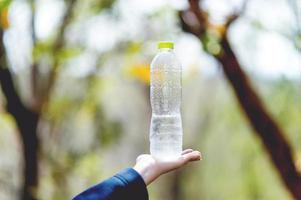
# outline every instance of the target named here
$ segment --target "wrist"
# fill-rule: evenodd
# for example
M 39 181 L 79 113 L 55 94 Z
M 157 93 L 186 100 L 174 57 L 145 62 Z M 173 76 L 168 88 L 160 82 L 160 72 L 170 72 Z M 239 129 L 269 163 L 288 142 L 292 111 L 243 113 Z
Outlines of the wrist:
M 156 177 L 155 173 L 157 171 L 148 166 L 144 166 L 138 163 L 133 167 L 134 170 L 138 172 L 144 181 L 147 186 L 148 186 Z

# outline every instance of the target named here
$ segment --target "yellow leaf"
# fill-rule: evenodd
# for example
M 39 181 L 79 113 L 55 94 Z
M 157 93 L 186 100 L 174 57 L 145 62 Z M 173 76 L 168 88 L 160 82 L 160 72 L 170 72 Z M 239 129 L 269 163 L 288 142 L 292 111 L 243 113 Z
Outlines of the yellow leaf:
M 224 24 L 216 24 L 210 23 L 209 25 L 209 29 L 210 29 L 212 30 L 220 36 L 224 35 L 226 31 L 226 28 Z
M 145 64 L 136 64 L 138 65 L 133 65 L 129 67 L 128 72 L 129 75 L 134 78 L 146 84 L 149 84 L 150 82 L 150 69 L 149 65 Z
M 0 11 L 0 26 L 4 29 L 10 28 L 9 27 L 8 12 L 8 7 L 3 9 Z

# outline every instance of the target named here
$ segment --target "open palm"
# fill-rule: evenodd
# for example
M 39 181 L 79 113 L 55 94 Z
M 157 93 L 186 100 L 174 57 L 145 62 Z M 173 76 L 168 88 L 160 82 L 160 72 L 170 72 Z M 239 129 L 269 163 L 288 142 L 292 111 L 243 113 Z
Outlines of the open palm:
M 143 178 L 146 184 L 147 185 L 148 185 L 158 177 L 161 175 L 173 170 L 177 169 L 183 166 L 192 161 L 197 161 L 202 159 L 201 154 L 199 151 L 195 151 L 191 149 L 187 149 L 182 152 L 182 155 L 178 158 L 173 159 L 175 160 L 164 161 L 157 159 L 152 156 L 148 154 L 143 154 L 137 157 L 136 162 L 136 166 L 135 164 L 134 168 Z

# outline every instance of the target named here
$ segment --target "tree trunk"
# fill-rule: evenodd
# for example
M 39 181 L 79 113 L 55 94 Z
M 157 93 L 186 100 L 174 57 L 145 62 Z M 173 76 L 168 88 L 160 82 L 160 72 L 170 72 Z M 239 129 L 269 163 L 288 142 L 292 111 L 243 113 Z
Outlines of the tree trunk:
M 227 31 L 232 22 L 236 20 L 239 17 L 240 13 L 235 13 L 234 15 L 230 16 L 225 24 L 225 31 L 219 31 L 221 37 L 219 43 L 221 47 L 221 52 L 213 56 L 220 62 L 225 75 L 233 89 L 236 97 L 252 128 L 261 140 L 271 159 L 272 163 L 275 167 L 285 185 L 295 199 L 301 200 L 301 177 L 294 163 L 291 148 L 285 137 L 285 133 L 281 129 L 277 123 L 267 111 L 259 96 L 252 87 L 247 76 L 241 67 L 229 43 L 227 36 Z M 183 30 L 197 36 L 201 41 L 206 35 L 206 31 L 210 25 L 207 15 L 201 7 L 199 0 L 188 0 L 190 6 L 188 10 L 180 12 L 180 18 Z M 193 13 L 195 18 L 194 20 L 184 15 L 188 13 Z M 241 10 L 245 10 L 246 5 L 245 3 Z M 191 23 L 191 21 L 195 21 L 196 19 L 198 23 Z
M 171 183 L 169 191 L 170 197 L 171 200 L 182 200 L 183 198 L 183 191 L 181 187 L 184 186 L 181 184 L 183 184 L 182 180 L 184 172 L 184 169 L 180 170 L 177 170 L 175 171 L 171 174 L 172 178 L 171 179 Z
M 292 155 L 292 152 L 288 142 L 284 136 L 285 134 L 274 120 L 269 114 L 263 104 L 258 95 L 250 84 L 247 76 L 240 66 L 236 57 L 225 34 L 221 41 L 223 52 L 215 57 L 220 61 L 225 75 L 233 88 L 238 101 L 241 107 L 255 132 L 262 141 L 274 165 L 277 169 L 283 181 L 295 199 L 301 200 L 301 178 L 295 166 Z
M 0 29 L 0 82 L 3 93 L 6 98 L 6 109 L 14 118 L 16 122 L 21 140 L 24 158 L 24 165 L 23 174 L 24 180 L 21 193 L 21 200 L 31 200 L 35 199 L 35 190 L 38 184 L 38 145 L 39 143 L 37 135 L 37 126 L 39 118 L 39 114 L 32 111 L 25 107 L 17 93 L 13 82 L 12 75 L 7 66 L 4 47 L 3 42 L 3 30 Z

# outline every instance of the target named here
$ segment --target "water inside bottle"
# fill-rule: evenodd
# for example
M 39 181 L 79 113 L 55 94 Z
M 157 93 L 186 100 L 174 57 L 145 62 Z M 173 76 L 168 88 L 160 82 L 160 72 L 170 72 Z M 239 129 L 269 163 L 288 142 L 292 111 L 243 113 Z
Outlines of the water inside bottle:
M 152 116 L 150 134 L 150 144 L 151 154 L 155 157 L 164 160 L 168 160 L 173 159 L 180 156 L 182 151 L 182 130 L 181 115 L 179 114 L 161 115 L 157 115 L 153 114 Z

